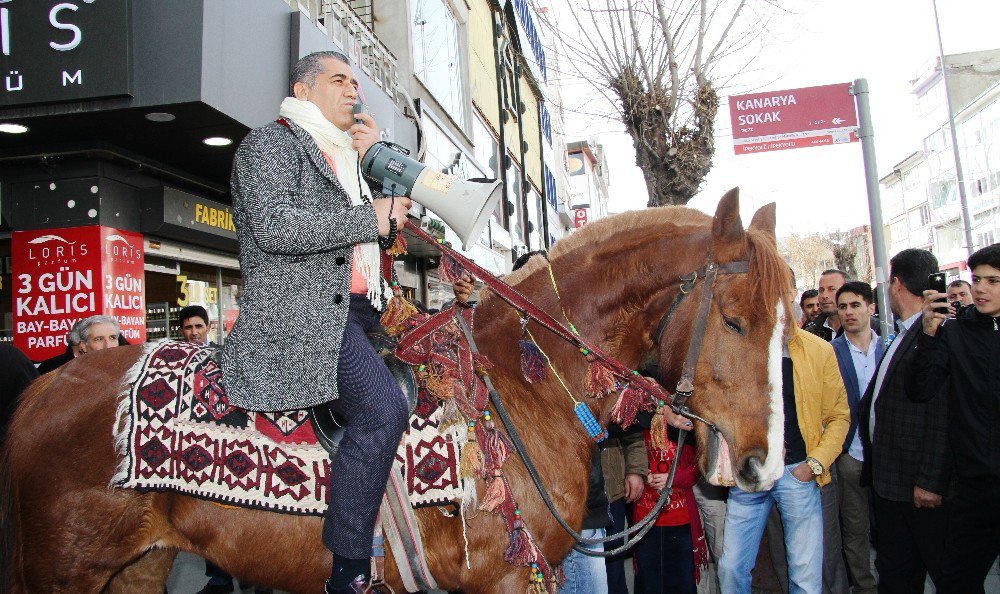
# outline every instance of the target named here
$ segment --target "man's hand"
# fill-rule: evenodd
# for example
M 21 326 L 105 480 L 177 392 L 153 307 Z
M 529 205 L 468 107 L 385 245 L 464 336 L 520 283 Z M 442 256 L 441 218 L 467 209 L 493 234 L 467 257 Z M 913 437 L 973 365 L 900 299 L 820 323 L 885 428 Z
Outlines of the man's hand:
M 674 413 L 669 406 L 665 406 L 663 409 L 667 423 L 675 428 L 683 430 L 689 430 L 693 429 L 693 424 L 691 420 L 681 415 Z
M 398 196 L 394 198 L 384 198 L 374 199 L 372 203 L 377 221 L 379 235 L 384 237 L 389 235 L 390 231 L 389 219 L 390 217 L 396 220 L 396 228 L 401 232 L 407 221 L 407 214 L 413 202 L 408 198 Z
M 380 134 L 379 129 L 375 121 L 370 114 L 363 113 L 353 115 L 364 122 L 360 124 L 356 123 L 348 129 L 348 133 L 353 139 L 353 148 L 362 158 L 373 144 L 380 140 Z
M 628 473 L 625 478 L 625 499 L 627 503 L 632 503 L 639 499 L 644 489 L 644 481 L 641 475 L 633 473 Z
M 932 509 L 941 505 L 942 501 L 942 496 L 925 490 L 919 487 L 915 486 L 913 492 L 913 498 L 915 507 L 925 509 Z
M 455 296 L 456 302 L 463 305 L 467 304 L 474 290 L 474 285 L 471 278 L 467 278 L 463 277 L 455 280 L 453 284 L 453 289 Z
M 810 482 L 815 480 L 815 476 L 812 471 L 812 470 L 806 462 L 802 462 L 796 466 L 791 470 L 791 474 L 797 479 L 802 482 Z
M 924 302 L 922 310 L 922 327 L 925 334 L 934 336 L 942 322 L 955 314 L 955 309 L 949 304 L 939 302 L 935 302 L 936 299 L 947 298 L 947 295 L 933 290 L 926 290 L 923 292 Z M 936 311 L 935 308 L 942 308 L 947 307 L 947 313 Z

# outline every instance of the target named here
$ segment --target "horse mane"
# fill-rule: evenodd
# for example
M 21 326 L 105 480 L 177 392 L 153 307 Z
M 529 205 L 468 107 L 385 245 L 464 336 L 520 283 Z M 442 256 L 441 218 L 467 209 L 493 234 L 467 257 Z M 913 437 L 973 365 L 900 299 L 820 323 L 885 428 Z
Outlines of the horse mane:
M 786 301 L 788 289 L 792 284 L 788 265 L 780 256 L 773 236 L 755 229 L 746 231 L 746 237 L 750 250 L 749 266 L 750 294 L 767 306 L 761 308 L 761 312 L 770 323 L 774 324 L 776 312 L 770 304 Z
M 587 248 L 592 259 L 600 261 L 604 249 L 619 250 L 622 242 L 613 239 L 623 234 L 641 235 L 655 228 L 659 233 L 663 233 L 662 227 L 671 223 L 674 227 L 701 226 L 710 227 L 712 218 L 704 213 L 687 207 L 677 206 L 666 206 L 630 211 L 598 220 L 578 229 L 555 244 L 549 253 L 549 260 L 555 260 L 583 247 Z M 543 257 L 531 257 L 523 267 L 504 278 L 509 284 L 516 284 L 545 266 Z

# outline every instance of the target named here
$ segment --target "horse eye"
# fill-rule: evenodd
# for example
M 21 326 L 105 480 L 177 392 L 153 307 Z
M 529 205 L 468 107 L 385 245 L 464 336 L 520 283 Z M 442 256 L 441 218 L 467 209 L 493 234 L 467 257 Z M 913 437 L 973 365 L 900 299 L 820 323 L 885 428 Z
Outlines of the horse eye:
M 744 332 L 741 326 L 734 320 L 730 318 L 724 316 L 723 318 L 725 326 L 730 330 L 742 336 Z

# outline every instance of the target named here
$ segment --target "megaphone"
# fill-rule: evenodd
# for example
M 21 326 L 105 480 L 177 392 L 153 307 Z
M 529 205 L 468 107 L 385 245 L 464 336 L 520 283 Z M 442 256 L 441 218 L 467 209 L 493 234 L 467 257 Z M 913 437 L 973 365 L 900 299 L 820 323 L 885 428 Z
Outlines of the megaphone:
M 361 169 L 365 178 L 386 196 L 406 196 L 432 211 L 459 235 L 465 250 L 469 249 L 479 237 L 487 224 L 502 194 L 500 180 L 478 179 L 463 180 L 455 176 L 435 171 L 424 164 L 409 158 L 398 145 L 380 141 L 371 146 L 362 160 Z

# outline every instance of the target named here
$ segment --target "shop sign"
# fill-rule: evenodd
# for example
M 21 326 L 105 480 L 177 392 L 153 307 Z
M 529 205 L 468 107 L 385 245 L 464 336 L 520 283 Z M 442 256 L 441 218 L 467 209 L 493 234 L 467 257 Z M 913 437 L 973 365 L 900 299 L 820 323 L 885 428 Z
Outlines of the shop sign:
M 231 206 L 184 192 L 170 187 L 163 187 L 163 221 L 206 232 L 223 237 L 236 239 L 236 230 Z
M 7 0 L 0 4 L 0 76 L 3 80 L 0 89 L 0 106 L 7 106 L 70 101 L 131 94 L 130 82 L 131 24 L 130 0 L 83 0 L 67 1 L 45 0 Z
M 588 209 L 584 208 L 579 208 L 577 209 L 573 209 L 574 215 L 574 227 L 577 228 L 584 226 L 588 221 Z
M 27 231 L 15 231 L 12 235 L 12 255 L 14 344 L 34 360 L 42 360 L 63 353 L 66 346 L 66 335 L 76 320 L 98 314 L 114 315 L 118 320 L 124 337 L 132 343 L 145 342 L 144 261 L 142 236 L 135 233 L 99 226 Z

